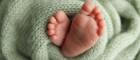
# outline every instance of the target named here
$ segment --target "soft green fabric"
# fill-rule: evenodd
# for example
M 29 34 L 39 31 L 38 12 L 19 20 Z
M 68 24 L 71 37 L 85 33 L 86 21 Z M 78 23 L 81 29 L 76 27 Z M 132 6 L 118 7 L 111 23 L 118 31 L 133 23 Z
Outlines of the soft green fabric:
M 0 0 L 0 60 L 140 60 L 140 0 L 97 0 L 99 1 L 93 0 L 93 3 L 97 5 L 102 11 L 107 26 L 106 26 L 104 34 L 102 35 L 98 41 L 95 46 L 94 46 L 89 50 L 79 56 L 73 58 L 69 58 L 63 57 L 63 56 L 60 52 L 58 47 L 52 44 L 48 38 L 46 31 L 45 31 L 49 17 L 58 10 L 64 10 L 69 15 L 75 15 L 80 9 L 84 1 L 82 0 Z

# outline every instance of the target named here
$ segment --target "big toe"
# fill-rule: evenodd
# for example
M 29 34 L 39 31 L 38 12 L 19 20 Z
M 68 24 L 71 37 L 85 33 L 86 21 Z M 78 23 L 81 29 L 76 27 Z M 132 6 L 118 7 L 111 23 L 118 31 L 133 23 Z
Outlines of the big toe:
M 88 16 L 92 18 L 94 19 L 92 20 L 95 20 L 98 26 L 98 32 L 97 32 L 100 37 L 103 33 L 105 28 L 105 23 L 104 18 L 99 8 L 94 4 L 93 4 L 92 0 L 86 0 L 86 2 L 84 3 L 82 8 L 81 9 L 80 14 L 83 14 Z
M 89 15 L 95 7 L 95 6 L 92 1 L 93 0 L 86 0 L 86 1 L 83 5 L 80 11 L 81 14 L 84 14 Z

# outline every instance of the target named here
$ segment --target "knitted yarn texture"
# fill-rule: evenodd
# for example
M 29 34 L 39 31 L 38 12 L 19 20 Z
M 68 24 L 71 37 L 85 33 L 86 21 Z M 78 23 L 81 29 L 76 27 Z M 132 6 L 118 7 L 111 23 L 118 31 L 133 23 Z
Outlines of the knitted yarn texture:
M 46 28 L 48 20 L 57 10 L 62 10 L 66 12 L 69 16 L 73 15 L 73 16 L 77 13 L 78 13 L 81 7 L 84 2 L 84 0 L 0 0 L 0 60 L 140 60 L 140 0 L 93 0 L 93 3 L 97 5 L 103 13 L 106 24 L 105 31 L 96 44 L 96 45 L 89 50 L 79 56 L 71 58 L 64 57 L 60 52 L 58 47 L 53 44 L 50 40 L 47 35 Z

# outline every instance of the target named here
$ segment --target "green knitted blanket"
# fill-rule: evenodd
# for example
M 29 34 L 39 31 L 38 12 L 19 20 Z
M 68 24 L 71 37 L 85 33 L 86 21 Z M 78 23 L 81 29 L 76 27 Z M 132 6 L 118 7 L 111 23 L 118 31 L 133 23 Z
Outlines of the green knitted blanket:
M 48 38 L 47 33 L 45 30 L 47 25 L 48 19 L 52 14 L 58 10 L 63 10 L 69 15 L 74 15 L 79 12 L 80 9 L 84 1 L 82 0 L 0 0 L 0 60 L 140 60 L 140 0 L 93 0 L 93 4 L 94 2 L 102 11 L 105 20 L 107 25 L 105 31 L 103 35 L 98 41 L 94 47 L 93 47 L 89 50 L 79 56 L 72 58 L 63 57 L 63 56 L 60 52 L 58 47 L 52 44 Z

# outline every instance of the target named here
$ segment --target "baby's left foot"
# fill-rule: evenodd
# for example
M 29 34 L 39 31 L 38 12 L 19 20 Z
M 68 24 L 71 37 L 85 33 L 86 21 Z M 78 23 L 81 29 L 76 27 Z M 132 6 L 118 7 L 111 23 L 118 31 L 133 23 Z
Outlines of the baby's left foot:
M 68 18 L 64 11 L 57 11 L 59 12 L 55 13 L 55 15 L 51 17 L 51 18 L 48 25 L 48 33 L 49 37 L 54 44 L 58 46 L 60 46 L 62 44 L 67 33 L 68 32 L 69 24 L 70 23 Z
M 66 37 L 66 38 L 62 46 L 61 52 L 62 52 L 64 56 L 69 57 L 73 57 L 77 56 L 91 48 L 93 46 L 94 46 L 98 39 L 102 34 L 104 30 L 105 23 L 103 19 L 103 15 L 102 17 L 100 10 L 94 5 L 93 6 L 92 0 L 88 0 L 83 6 L 83 8 L 81 10 L 80 14 L 77 15 L 72 22 L 70 30 Z

